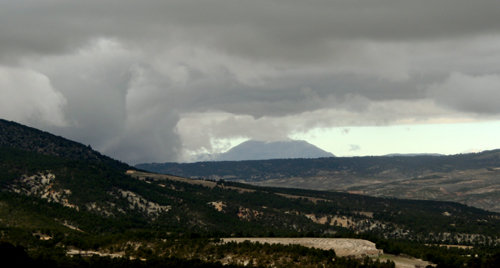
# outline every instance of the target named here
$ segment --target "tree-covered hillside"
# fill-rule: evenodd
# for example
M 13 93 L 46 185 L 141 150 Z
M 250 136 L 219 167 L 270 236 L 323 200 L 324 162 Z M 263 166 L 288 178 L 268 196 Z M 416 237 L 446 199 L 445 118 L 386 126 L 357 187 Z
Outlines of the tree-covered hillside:
M 27 151 L 35 152 L 40 154 L 57 156 L 74 160 L 93 161 L 100 162 L 121 171 L 124 171 L 131 168 L 129 165 L 101 154 L 93 149 L 88 144 L 87 146 L 49 133 L 14 122 L 0 119 L 0 146 L 15 148 Z
M 449 202 L 389 199 L 334 192 L 252 186 L 223 180 L 197 180 L 138 171 L 126 172 L 129 166 L 106 157 L 88 158 L 77 155 L 96 155 L 92 150 L 78 150 L 82 145 L 10 122 L 9 131 L 0 132 L 0 139 L 8 142 L 0 147 L 0 246 L 17 257 L 13 260 L 38 266 L 48 262 L 54 267 L 220 267 L 224 264 L 234 267 L 244 266 L 295 267 L 395 267 L 393 262 L 378 262 L 369 258 L 359 260 L 336 257 L 334 252 L 295 246 L 222 243 L 220 237 L 308 237 L 368 239 L 386 252 L 396 254 L 404 253 L 438 263 L 444 267 L 463 267 L 465 263 L 495 264 L 494 252 L 500 252 L 500 214 Z M 79 257 L 82 251 L 92 251 L 98 254 L 123 256 L 115 259 L 108 257 Z M 459 244 L 474 247 L 460 250 L 433 247 L 437 244 Z M 11 133 L 24 133 L 16 138 L 10 137 Z M 486 162 L 495 160 L 483 158 Z
M 398 237 L 403 233 L 406 238 L 434 241 L 434 236 L 429 233 L 462 233 L 496 236 L 496 226 L 500 226 L 498 214 L 454 203 L 444 202 L 388 199 L 340 193 L 276 188 L 263 188 L 228 182 L 211 182 L 212 186 L 204 186 L 191 183 L 150 176 L 146 173 L 135 178 L 116 171 L 106 165 L 37 154 L 12 148 L 0 147 L 0 183 L 5 202 L 26 198 L 35 198 L 40 205 L 47 206 L 58 203 L 58 207 L 79 216 L 70 220 L 81 230 L 94 233 L 122 231 L 132 228 L 152 228 L 165 231 L 223 232 L 227 234 L 266 235 L 271 232 L 282 235 L 294 233 L 313 233 L 322 234 L 336 232 L 361 231 L 391 237 Z M 342 217 L 349 220 L 350 224 L 333 224 L 336 218 L 338 222 Z M 331 219 L 327 224 L 314 220 L 311 214 L 317 219 L 325 217 Z M 358 212 L 371 212 L 370 217 Z M 102 222 L 96 226 L 97 217 Z

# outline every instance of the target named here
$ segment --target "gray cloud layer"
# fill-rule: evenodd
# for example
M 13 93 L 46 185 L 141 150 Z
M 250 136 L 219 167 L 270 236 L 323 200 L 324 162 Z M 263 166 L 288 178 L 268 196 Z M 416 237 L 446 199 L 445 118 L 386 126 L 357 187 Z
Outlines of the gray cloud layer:
M 87 143 L 107 154 L 130 163 L 177 160 L 187 151 L 216 150 L 212 145 L 230 138 L 285 139 L 292 133 L 318 128 L 425 122 L 496 119 L 500 113 L 496 102 L 500 90 L 500 5 L 495 1 L 474 2 L 461 0 L 425 1 L 212 1 L 51 1 L 18 0 L 3 2 L 0 11 L 0 84 L 2 95 L 0 102 L 0 117 L 25 123 Z

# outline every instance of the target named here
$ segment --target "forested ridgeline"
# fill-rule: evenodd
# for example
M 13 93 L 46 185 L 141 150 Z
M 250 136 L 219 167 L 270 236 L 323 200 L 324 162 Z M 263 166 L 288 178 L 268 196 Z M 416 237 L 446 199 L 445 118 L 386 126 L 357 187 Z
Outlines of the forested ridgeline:
M 424 172 L 450 172 L 456 170 L 463 170 L 485 168 L 500 167 L 500 150 L 493 150 L 476 153 L 441 156 L 428 155 L 412 156 L 377 156 L 355 157 L 335 157 L 311 159 L 282 159 L 260 160 L 203 162 L 191 163 L 145 163 L 136 165 L 135 167 L 152 172 L 195 178 L 210 178 L 214 177 L 221 178 L 241 179 L 247 181 L 259 181 L 272 179 L 314 176 L 324 174 L 334 174 L 339 172 L 359 176 L 374 176 L 388 170 L 409 178 L 420 175 Z
M 50 155 L 75 160 L 93 161 L 106 164 L 108 166 L 123 172 L 129 169 L 135 169 L 127 164 L 111 158 L 100 153 L 94 150 L 88 144 L 87 146 L 80 143 L 33 128 L 14 122 L 0 119 L 0 146 L 14 148 L 34 152 L 45 155 Z

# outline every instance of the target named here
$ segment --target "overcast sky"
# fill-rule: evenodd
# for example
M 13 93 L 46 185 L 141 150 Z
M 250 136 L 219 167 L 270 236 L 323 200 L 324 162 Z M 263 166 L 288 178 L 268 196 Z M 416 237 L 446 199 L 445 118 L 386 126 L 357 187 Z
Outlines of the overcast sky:
M 267 140 L 305 139 L 339 156 L 426 152 L 433 153 L 450 153 L 499 148 L 500 120 L 500 7 L 497 1 L 446 0 L 392 1 L 387 0 L 231 1 L 215 0 L 129 1 L 4 0 L 0 5 L 0 117 L 36 127 L 90 145 L 103 153 L 129 163 L 179 161 L 196 152 L 218 152 L 246 139 Z

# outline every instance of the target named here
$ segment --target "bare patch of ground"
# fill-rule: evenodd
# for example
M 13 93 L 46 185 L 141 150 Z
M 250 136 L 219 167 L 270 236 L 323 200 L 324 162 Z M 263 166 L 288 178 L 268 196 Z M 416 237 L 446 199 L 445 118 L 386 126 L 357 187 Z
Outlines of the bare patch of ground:
M 61 223 L 63 224 L 61 225 L 63 225 L 71 229 L 85 233 L 84 232 L 84 231 L 75 226 L 74 226 L 70 224 L 66 221 Z
M 330 224 L 331 225 L 336 225 L 349 228 L 355 226 L 355 222 L 354 222 L 348 218 L 344 216 L 334 216 L 331 221 Z
M 203 180 L 193 179 L 170 175 L 151 173 L 134 171 L 130 170 L 125 173 L 131 176 L 140 180 L 146 181 L 146 178 L 157 180 L 166 180 L 177 181 L 195 185 L 200 185 L 211 188 L 218 187 L 225 189 L 236 190 L 241 193 L 244 192 L 254 192 L 255 190 L 231 186 L 225 186 L 222 184 L 217 184 L 216 182 Z M 159 186 L 166 187 L 163 184 Z
M 171 175 L 158 174 L 152 173 L 133 171 L 128 170 L 126 174 L 131 176 L 140 180 L 146 180 L 146 178 L 150 178 L 154 180 L 170 180 L 183 182 L 191 184 L 201 185 L 212 188 L 216 186 L 216 182 L 211 181 L 199 180 L 185 178 Z
M 236 190 L 240 193 L 249 192 L 254 192 L 257 190 L 243 188 L 231 186 L 227 186 L 226 186 L 223 185 L 218 187 L 222 187 L 224 189 Z
M 240 243 L 246 241 L 273 244 L 281 244 L 285 245 L 296 244 L 308 247 L 312 247 L 325 250 L 333 249 L 337 256 L 354 256 L 361 257 L 364 253 L 365 255 L 369 252 L 378 251 L 381 255 L 382 251 L 377 249 L 374 243 L 367 240 L 357 239 L 331 238 L 224 238 L 222 239 L 225 243 L 230 242 L 235 242 Z
M 330 215 L 318 217 L 317 215 L 313 214 L 306 214 L 305 216 L 311 220 L 312 221 L 316 223 L 328 225 L 340 226 L 342 227 L 351 228 L 356 226 L 357 222 L 355 221 L 351 218 L 344 216 L 334 216 Z
M 129 206 L 132 210 L 136 207 L 141 210 L 145 212 L 149 215 L 154 215 L 163 212 L 169 211 L 171 208 L 171 206 L 162 206 L 156 203 L 148 201 L 148 200 L 137 194 L 133 192 L 119 189 L 118 190 L 122 197 L 126 198 L 129 203 Z
M 226 207 L 226 205 L 221 201 L 217 201 L 219 202 L 209 202 L 208 204 L 212 206 L 218 211 L 220 212 L 223 211 L 224 207 Z
M 84 251 L 76 249 L 71 249 L 67 251 L 66 254 L 70 256 L 80 255 L 83 257 L 89 257 L 93 255 L 95 255 L 103 257 L 120 258 L 126 255 L 122 252 L 118 253 L 105 253 L 97 251 Z
M 263 213 L 258 211 L 246 208 L 240 206 L 238 214 L 237 214 L 240 219 L 244 219 L 249 221 L 256 218 L 257 218 L 264 214 Z
M 357 211 L 359 212 L 355 212 L 361 215 L 367 216 L 369 218 L 373 218 L 373 216 L 374 212 L 367 212 Z
M 296 199 L 299 198 L 307 199 L 307 200 L 311 201 L 316 204 L 318 200 L 325 201 L 330 201 L 332 200 L 318 198 L 303 196 L 294 195 L 279 193 L 275 193 L 278 195 L 288 198 Z

